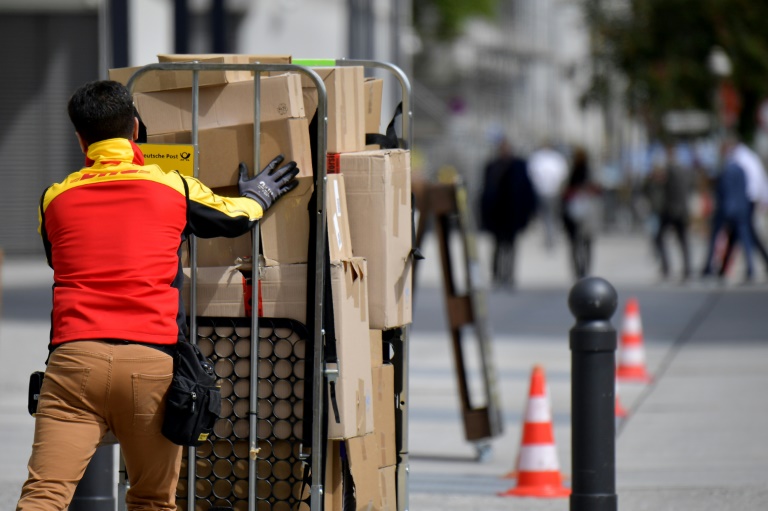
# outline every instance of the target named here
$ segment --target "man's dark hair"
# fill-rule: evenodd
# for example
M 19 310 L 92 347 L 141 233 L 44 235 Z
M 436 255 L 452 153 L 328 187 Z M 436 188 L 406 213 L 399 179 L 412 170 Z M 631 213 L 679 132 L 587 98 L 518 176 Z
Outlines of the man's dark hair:
M 130 93 L 124 85 L 114 81 L 105 80 L 86 83 L 75 91 L 68 103 L 68 114 L 76 130 L 85 141 L 89 144 L 112 138 L 126 138 L 132 141 L 134 126 L 134 110 L 133 101 Z

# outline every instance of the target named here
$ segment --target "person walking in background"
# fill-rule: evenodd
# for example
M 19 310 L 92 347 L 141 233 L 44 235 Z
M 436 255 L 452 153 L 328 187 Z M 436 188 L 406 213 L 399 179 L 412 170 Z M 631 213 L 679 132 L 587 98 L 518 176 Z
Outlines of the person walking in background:
M 757 231 L 755 219 L 760 206 L 768 204 L 768 177 L 759 156 L 745 144 L 738 140 L 732 154 L 734 162 L 740 166 L 745 173 L 749 212 L 749 227 L 752 244 L 762 258 L 768 274 L 768 252 Z M 726 247 L 723 255 L 722 262 L 719 272 L 720 277 L 724 276 L 727 271 L 733 249 L 737 240 L 735 232 L 730 231 Z
M 568 239 L 572 266 L 575 277 L 579 279 L 589 275 L 591 269 L 593 238 L 599 226 L 600 219 L 599 196 L 599 189 L 591 180 L 587 151 L 580 146 L 574 149 L 570 172 L 561 200 L 561 213 L 563 225 Z
M 537 196 L 539 214 L 544 226 L 545 236 L 544 240 L 546 250 L 553 250 L 555 243 L 555 224 L 558 213 L 560 192 L 568 171 L 568 166 L 565 157 L 547 142 L 530 155 L 528 166 L 532 183 Z
M 483 229 L 491 233 L 494 238 L 494 247 L 491 266 L 493 282 L 496 286 L 510 288 L 515 286 L 515 258 L 517 237 L 528 225 L 536 210 L 536 198 L 532 183 L 529 178 L 526 161 L 513 153 L 508 141 L 504 139 L 499 142 L 496 155 L 485 165 L 483 191 L 481 197 L 481 224 Z
M 689 213 L 688 208 L 689 195 L 692 181 L 688 171 L 680 165 L 675 153 L 675 146 L 669 141 L 664 147 L 664 160 L 653 169 L 646 182 L 646 193 L 657 216 L 658 221 L 654 235 L 654 245 L 659 258 L 661 277 L 665 279 L 669 278 L 670 270 L 669 260 L 666 248 L 665 237 L 667 231 L 672 230 L 677 238 L 682 259 L 682 279 L 687 280 L 691 274 L 690 254 L 688 234 Z
M 751 281 L 754 274 L 752 252 L 752 243 L 749 225 L 750 202 L 747 193 L 747 180 L 745 171 L 738 165 L 733 157 L 737 142 L 734 138 L 727 137 L 723 142 L 721 146 L 723 169 L 716 179 L 715 188 L 715 209 L 712 219 L 709 244 L 702 276 L 712 276 L 717 239 L 723 229 L 734 233 L 743 249 L 746 264 L 745 281 Z

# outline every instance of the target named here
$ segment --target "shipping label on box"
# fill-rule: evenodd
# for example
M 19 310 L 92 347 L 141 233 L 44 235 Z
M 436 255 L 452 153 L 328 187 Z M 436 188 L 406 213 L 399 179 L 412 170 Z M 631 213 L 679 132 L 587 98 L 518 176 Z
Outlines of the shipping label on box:
M 384 330 L 412 323 L 412 239 L 410 161 L 410 151 L 397 149 L 340 154 L 340 168 L 345 181 L 351 238 L 354 256 L 366 258 L 369 272 L 369 307 L 371 328 Z
M 239 177 L 239 162 L 246 162 L 252 175 L 254 175 L 253 162 L 254 157 L 253 130 L 253 123 L 198 130 L 198 177 L 205 185 L 214 188 L 236 185 Z M 265 122 L 261 122 L 260 143 L 260 170 L 279 154 L 284 154 L 285 162 L 295 161 L 300 171 L 299 176 L 312 176 L 312 163 L 307 118 L 291 118 Z M 148 141 L 154 143 L 186 143 L 191 141 L 191 132 L 186 131 L 148 136 Z
M 254 123 L 254 81 L 250 80 L 223 85 L 200 88 L 198 92 L 198 129 L 203 129 Z M 192 93 L 191 88 L 134 94 L 134 103 L 146 126 L 148 135 L 192 131 Z M 283 74 L 261 78 L 260 111 L 261 123 L 274 120 L 305 117 L 300 78 L 295 74 Z
M 159 166 L 165 173 L 169 172 L 178 171 L 181 175 L 193 177 L 194 173 L 194 169 L 195 155 L 194 146 L 190 144 L 159 144 L 141 143 L 137 144 L 141 150 L 144 157 L 145 165 L 155 164 Z
M 337 153 L 363 150 L 365 143 L 364 80 L 363 68 L 358 66 L 344 67 L 312 68 L 322 78 L 326 88 L 327 98 L 328 119 L 327 130 L 327 152 Z M 311 119 L 315 114 L 317 107 L 318 97 L 314 82 L 308 77 L 302 74 L 303 98 L 306 115 Z

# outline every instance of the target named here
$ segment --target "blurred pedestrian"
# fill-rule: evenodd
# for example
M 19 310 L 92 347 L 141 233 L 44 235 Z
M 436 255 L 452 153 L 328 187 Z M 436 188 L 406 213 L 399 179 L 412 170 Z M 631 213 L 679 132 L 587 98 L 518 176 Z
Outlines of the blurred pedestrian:
M 532 183 L 537 196 L 539 214 L 544 226 L 545 236 L 545 246 L 546 250 L 553 250 L 555 243 L 556 220 L 558 216 L 561 188 L 568 172 L 568 165 L 565 157 L 547 141 L 530 155 L 528 166 Z
M 756 212 L 760 206 L 768 204 L 768 177 L 759 156 L 743 142 L 739 141 L 733 151 L 733 159 L 745 172 L 749 211 L 749 226 L 752 245 L 762 257 L 767 273 L 768 271 L 768 252 L 757 231 L 755 221 Z M 735 234 L 732 230 L 729 234 L 719 273 L 721 277 L 725 275 L 736 240 Z
M 682 259 L 682 279 L 687 280 L 691 274 L 690 253 L 688 237 L 689 216 L 688 205 L 689 195 L 692 183 L 690 173 L 679 162 L 676 156 L 675 146 L 669 141 L 664 147 L 664 159 L 653 169 L 646 182 L 646 193 L 658 220 L 654 236 L 654 245 L 659 258 L 661 275 L 663 279 L 669 278 L 670 268 L 665 239 L 667 231 L 672 230 L 677 238 Z
M 703 276 L 712 276 L 715 253 L 718 237 L 722 230 L 734 233 L 743 250 L 746 264 L 745 275 L 745 281 L 753 280 L 752 242 L 749 225 L 750 203 L 747 193 L 747 181 L 746 174 L 740 165 L 734 160 L 734 153 L 737 143 L 734 138 L 728 137 L 722 143 L 723 168 L 716 179 L 715 188 L 715 210 L 712 218 L 709 245 L 704 267 L 702 271 Z
M 485 178 L 481 200 L 481 220 L 483 228 L 494 236 L 494 246 L 492 262 L 492 274 L 495 286 L 511 288 L 515 286 L 515 261 L 517 237 L 528 225 L 536 210 L 536 196 L 528 174 L 526 161 L 513 153 L 509 142 L 505 139 L 499 142 L 496 155 L 486 165 L 484 171 Z
M 561 199 L 561 213 L 564 229 L 568 239 L 572 266 L 574 274 L 577 279 L 585 277 L 590 273 L 592 254 L 593 239 L 599 227 L 601 210 L 599 206 L 600 192 L 599 188 L 591 179 L 587 152 L 583 147 L 577 147 L 574 151 L 570 172 Z

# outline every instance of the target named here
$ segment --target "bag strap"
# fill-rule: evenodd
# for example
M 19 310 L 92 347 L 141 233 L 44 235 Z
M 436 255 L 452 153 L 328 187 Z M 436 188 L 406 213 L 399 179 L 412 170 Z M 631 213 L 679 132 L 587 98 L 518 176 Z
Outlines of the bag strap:
M 406 141 L 398 136 L 396 131 L 396 127 L 400 122 L 397 117 L 402 118 L 403 112 L 402 101 L 396 107 L 393 116 L 386 129 L 385 134 L 375 133 L 366 134 L 365 139 L 366 145 L 377 144 L 383 149 L 408 149 Z

